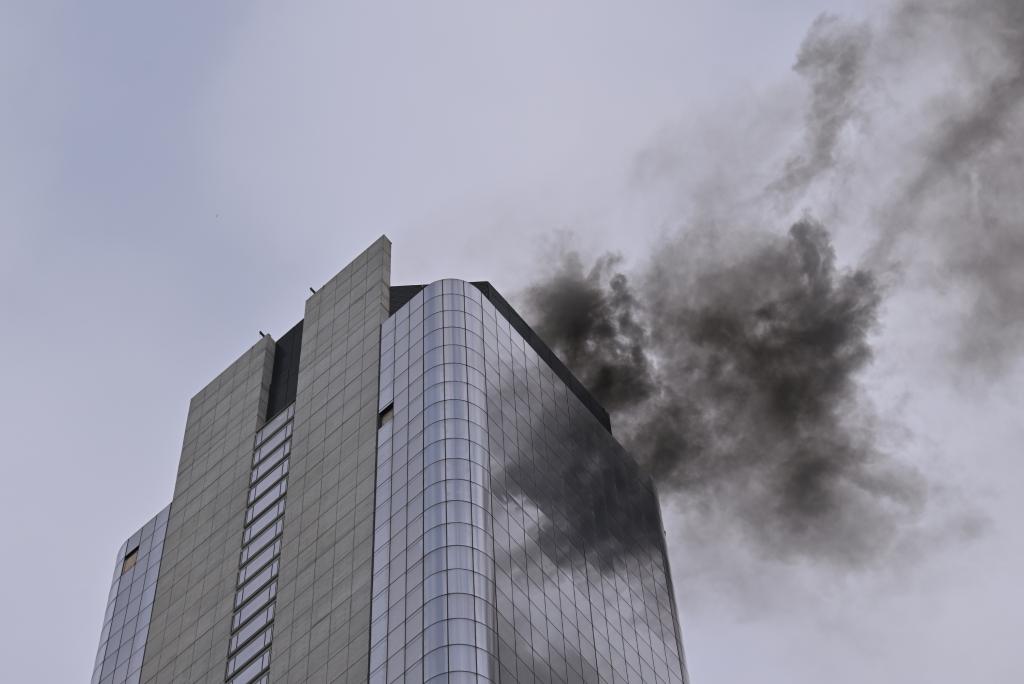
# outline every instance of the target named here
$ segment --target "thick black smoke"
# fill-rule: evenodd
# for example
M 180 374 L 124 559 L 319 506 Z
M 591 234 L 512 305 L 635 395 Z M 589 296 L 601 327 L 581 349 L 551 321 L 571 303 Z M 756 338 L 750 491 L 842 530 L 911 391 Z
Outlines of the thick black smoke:
M 592 392 L 601 397 L 607 409 L 612 410 L 628 406 L 647 397 L 655 389 L 649 360 L 646 352 L 647 334 L 637 318 L 638 304 L 625 276 L 615 271 L 621 260 L 613 255 L 605 255 L 586 271 L 577 253 L 566 252 L 547 282 L 534 287 L 530 294 L 535 304 L 543 301 L 543 321 L 544 339 L 558 340 L 558 349 L 564 361 L 577 372 L 579 378 Z
M 785 238 L 754 237 L 740 252 L 720 253 L 701 235 L 686 234 L 664 245 L 639 277 L 634 291 L 625 275 L 610 268 L 616 262 L 608 257 L 586 272 L 576 256 L 566 255 L 554 275 L 530 288 L 529 301 L 539 334 L 562 352 L 584 380 L 601 377 L 603 383 L 588 385 L 601 401 L 613 408 L 617 432 L 664 494 L 682 493 L 728 511 L 762 550 L 778 556 L 816 556 L 846 563 L 860 563 L 892 540 L 890 518 L 916 508 L 922 494 L 916 478 L 889 466 L 876 445 L 855 378 L 872 357 L 869 337 L 877 323 L 881 294 L 875 279 L 865 271 L 839 271 L 827 231 L 809 218 L 793 225 Z

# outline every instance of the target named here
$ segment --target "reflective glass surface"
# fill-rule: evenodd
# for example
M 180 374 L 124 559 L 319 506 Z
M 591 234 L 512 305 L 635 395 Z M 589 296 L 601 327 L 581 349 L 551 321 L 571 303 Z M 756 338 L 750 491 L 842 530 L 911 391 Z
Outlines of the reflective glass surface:
M 382 325 L 378 447 L 370 669 L 370 682 L 686 682 L 656 495 L 636 465 L 580 401 L 473 285 L 448 279 L 426 287 Z
M 428 286 L 382 326 L 381 399 L 382 418 L 378 439 L 370 673 L 370 682 L 497 682 L 493 560 L 482 346 L 479 325 L 468 334 L 465 321 L 467 308 L 479 314 L 480 293 L 447 292 L 454 280 Z
M 114 575 L 108 600 L 100 642 L 91 680 L 92 684 L 136 684 L 140 679 L 142 662 L 149 626 L 170 506 L 168 506 L 126 541 L 121 548 L 115 561 Z M 126 563 L 127 557 L 135 560 Z

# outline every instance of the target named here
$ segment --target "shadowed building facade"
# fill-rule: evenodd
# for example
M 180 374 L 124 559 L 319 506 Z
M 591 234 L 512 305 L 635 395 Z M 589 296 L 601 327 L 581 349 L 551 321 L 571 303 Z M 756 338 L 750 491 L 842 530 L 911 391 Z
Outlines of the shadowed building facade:
M 446 682 L 686 682 L 685 667 L 657 498 L 649 481 L 613 438 L 606 413 L 489 284 L 446 279 L 424 286 L 390 286 L 390 243 L 382 237 L 307 300 L 304 319 L 277 341 L 265 336 L 191 400 L 172 504 L 126 543 L 119 553 L 92 684 L 196 682 Z

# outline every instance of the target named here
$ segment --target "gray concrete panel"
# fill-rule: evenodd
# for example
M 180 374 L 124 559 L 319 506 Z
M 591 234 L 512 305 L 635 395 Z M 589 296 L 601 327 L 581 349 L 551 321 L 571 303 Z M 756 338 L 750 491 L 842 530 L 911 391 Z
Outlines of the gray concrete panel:
M 383 236 L 306 301 L 288 493 L 271 665 L 271 682 L 366 682 L 368 668 L 371 571 L 380 325 L 388 316 L 390 265 L 390 242 Z
M 263 421 L 274 355 L 274 342 L 269 336 L 263 338 L 191 399 L 158 580 L 156 596 L 141 677 L 143 683 L 224 682 L 225 651 L 229 633 L 251 461 L 253 434 Z

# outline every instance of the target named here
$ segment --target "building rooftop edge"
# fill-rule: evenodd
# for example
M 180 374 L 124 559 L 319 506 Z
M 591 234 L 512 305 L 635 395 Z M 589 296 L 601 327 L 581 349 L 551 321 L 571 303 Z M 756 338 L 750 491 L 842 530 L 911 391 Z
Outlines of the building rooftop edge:
M 537 354 L 566 385 L 608 432 L 612 433 L 609 414 L 572 372 L 497 290 L 489 281 L 460 281 L 475 286 L 526 341 Z M 425 288 L 426 284 L 392 285 L 389 312 L 392 315 L 408 302 L 421 290 Z

